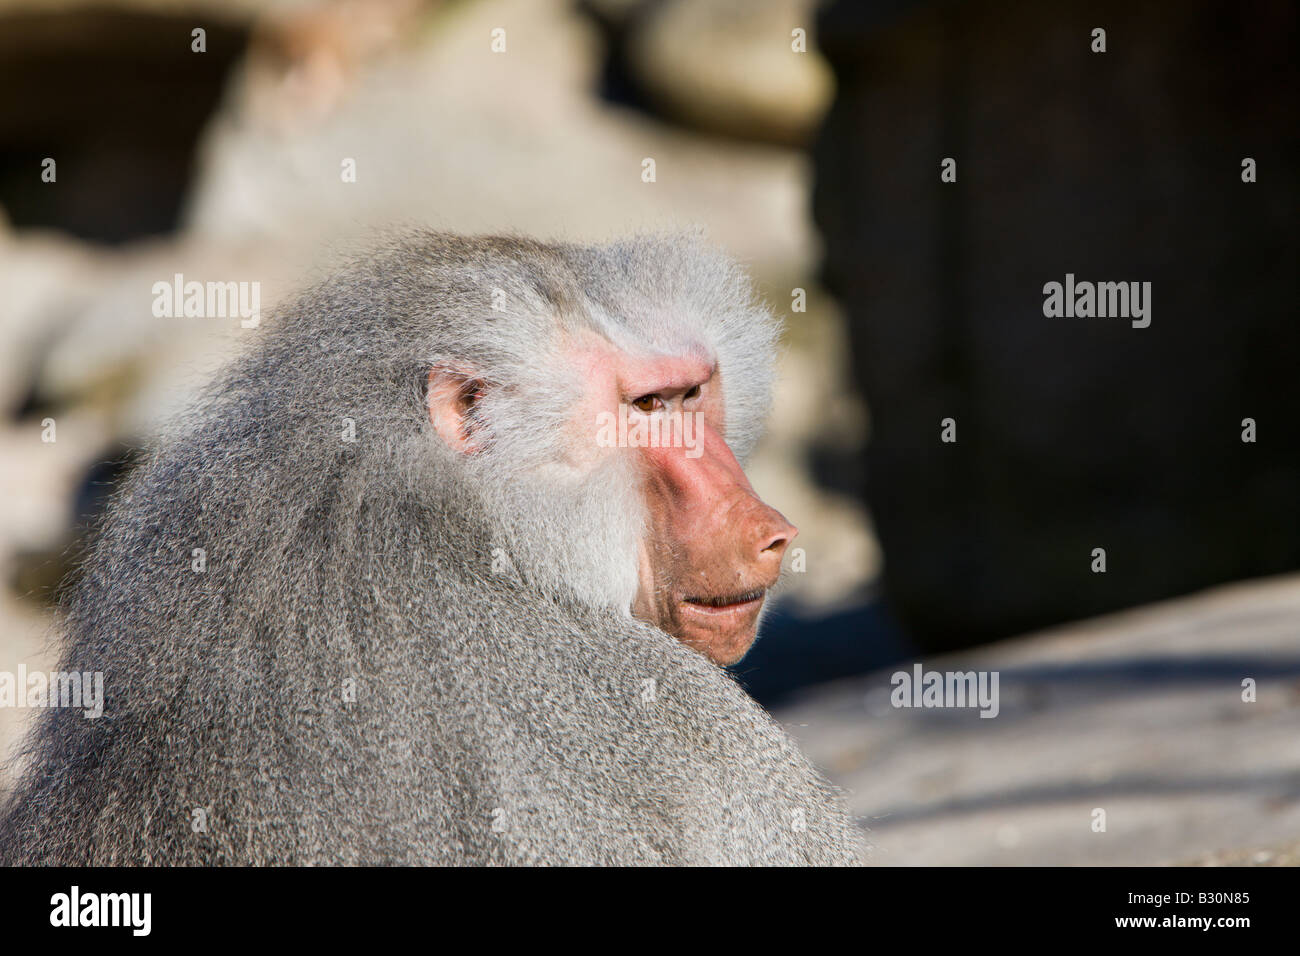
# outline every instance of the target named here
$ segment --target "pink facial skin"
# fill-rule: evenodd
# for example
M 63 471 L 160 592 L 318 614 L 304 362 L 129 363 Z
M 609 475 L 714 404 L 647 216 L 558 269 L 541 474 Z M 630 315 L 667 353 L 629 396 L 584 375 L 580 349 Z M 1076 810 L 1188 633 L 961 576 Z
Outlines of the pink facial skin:
M 741 659 L 752 645 L 766 594 L 779 577 L 783 552 L 798 532 L 785 518 L 758 498 L 724 439 L 725 413 L 720 374 L 712 363 L 698 357 L 638 358 L 598 344 L 573 356 L 589 378 L 582 419 L 591 422 L 600 411 L 617 414 L 619 402 L 626 404 L 629 423 L 635 424 L 638 416 L 695 414 L 689 447 L 680 441 L 657 447 L 620 448 L 618 453 L 638 455 L 648 520 L 639 555 L 639 587 L 632 609 L 635 616 L 652 623 L 723 667 Z
M 724 439 L 725 410 L 720 371 L 703 354 L 637 357 L 594 335 L 568 350 L 563 358 L 584 388 L 572 413 L 565 457 L 569 466 L 583 470 L 610 454 L 635 456 L 648 521 L 638 551 L 638 587 L 631 610 L 635 616 L 653 624 L 722 667 L 739 661 L 753 644 L 766 594 L 779 577 L 783 552 L 798 532 L 785 518 L 758 498 Z M 487 386 L 470 371 L 434 368 L 428 377 L 428 410 L 433 427 L 450 448 L 472 455 L 476 441 L 468 424 L 469 411 Z M 690 417 L 690 431 L 675 431 L 678 440 L 646 446 L 630 443 L 609 445 L 597 440 L 597 423 L 604 417 L 620 417 L 620 407 L 629 427 Z

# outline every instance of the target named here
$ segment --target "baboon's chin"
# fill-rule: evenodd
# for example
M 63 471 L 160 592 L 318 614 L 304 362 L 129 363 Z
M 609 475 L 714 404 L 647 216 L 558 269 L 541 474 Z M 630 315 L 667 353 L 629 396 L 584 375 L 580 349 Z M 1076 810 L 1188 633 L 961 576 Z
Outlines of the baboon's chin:
M 723 606 L 712 606 L 684 600 L 678 604 L 676 627 L 672 632 L 675 637 L 699 652 L 719 666 L 730 666 L 743 658 L 755 641 L 759 617 L 766 597 L 762 595 Z

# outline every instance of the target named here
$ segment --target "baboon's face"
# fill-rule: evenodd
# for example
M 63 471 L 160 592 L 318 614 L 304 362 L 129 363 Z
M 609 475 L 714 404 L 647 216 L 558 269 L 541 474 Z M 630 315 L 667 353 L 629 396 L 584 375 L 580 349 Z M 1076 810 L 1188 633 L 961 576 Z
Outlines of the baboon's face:
M 797 529 L 757 497 L 722 435 L 725 427 L 725 406 L 720 372 L 700 348 L 674 356 L 630 354 L 595 336 L 567 351 L 566 359 L 581 386 L 564 443 L 565 463 L 582 471 L 611 455 L 634 456 L 636 480 L 646 519 L 638 554 L 638 588 L 630 610 L 724 667 L 741 659 L 752 645 L 767 593 L 779 577 L 783 554 Z M 468 374 L 435 369 L 429 374 L 429 414 L 436 430 L 449 446 L 473 455 L 475 446 L 469 411 L 490 386 Z M 575 534 L 593 531 L 576 527 Z
M 619 453 L 637 455 L 648 522 L 639 552 L 639 584 L 632 610 L 635 616 L 654 624 L 722 666 L 740 661 L 753 643 L 767 592 L 778 580 L 783 553 L 797 531 L 785 518 L 757 497 L 722 435 L 726 418 L 720 373 L 710 361 L 696 356 L 635 358 L 621 352 L 589 358 L 586 364 L 592 407 L 607 413 L 599 420 L 616 422 Z

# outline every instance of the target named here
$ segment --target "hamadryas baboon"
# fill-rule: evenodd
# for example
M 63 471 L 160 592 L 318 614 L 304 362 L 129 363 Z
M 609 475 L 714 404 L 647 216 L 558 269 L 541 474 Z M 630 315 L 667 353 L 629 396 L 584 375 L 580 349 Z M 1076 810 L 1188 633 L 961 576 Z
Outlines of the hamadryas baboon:
M 777 326 L 735 266 L 693 237 L 648 237 L 596 247 L 426 233 L 399 238 L 280 310 L 115 498 L 65 608 L 65 669 L 104 673 L 105 716 L 93 721 L 76 710 L 48 710 L 28 740 L 28 765 L 0 825 L 0 863 L 406 863 L 850 863 L 857 835 L 834 794 L 779 727 L 719 667 L 745 654 L 794 528 L 753 494 L 738 464 L 753 447 L 768 405 Z

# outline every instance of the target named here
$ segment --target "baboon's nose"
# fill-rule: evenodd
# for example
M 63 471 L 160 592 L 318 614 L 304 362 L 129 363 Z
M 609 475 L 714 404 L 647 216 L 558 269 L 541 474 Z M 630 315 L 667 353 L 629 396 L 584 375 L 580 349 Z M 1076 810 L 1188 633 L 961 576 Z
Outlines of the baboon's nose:
M 773 557 L 778 565 L 785 550 L 798 532 L 795 527 L 776 511 L 764 505 L 764 509 L 767 513 L 758 536 L 758 548 L 757 555 L 760 560 L 771 562 Z

